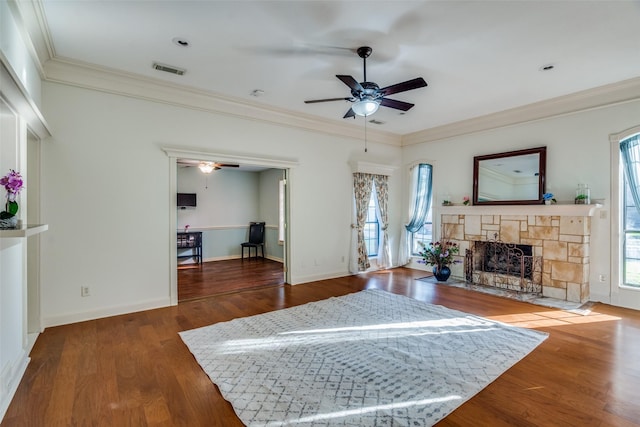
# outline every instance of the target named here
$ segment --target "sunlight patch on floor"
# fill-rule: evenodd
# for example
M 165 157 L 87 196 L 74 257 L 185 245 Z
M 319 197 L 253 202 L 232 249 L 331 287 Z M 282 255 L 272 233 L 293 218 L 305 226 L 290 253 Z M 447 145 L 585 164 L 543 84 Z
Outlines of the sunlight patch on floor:
M 516 326 L 527 328 L 536 328 L 543 327 L 564 326 L 574 324 L 582 324 L 598 322 L 622 320 L 618 317 L 602 314 L 596 312 L 592 312 L 587 315 L 578 314 L 567 311 L 558 310 L 556 311 L 546 311 L 489 316 L 485 316 L 486 318 Z
M 362 325 L 358 326 L 288 331 L 264 338 L 253 338 L 229 340 L 210 345 L 212 350 L 220 354 L 237 354 L 247 352 L 256 352 L 289 346 L 312 345 L 320 345 L 334 343 L 373 340 L 383 340 L 411 336 L 474 333 L 482 333 L 499 328 L 494 322 L 473 316 L 423 321 Z

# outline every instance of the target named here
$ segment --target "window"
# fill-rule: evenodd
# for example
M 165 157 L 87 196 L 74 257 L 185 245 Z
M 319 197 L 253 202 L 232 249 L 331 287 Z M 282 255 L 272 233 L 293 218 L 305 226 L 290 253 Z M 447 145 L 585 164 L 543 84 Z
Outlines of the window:
M 623 284 L 633 286 L 640 286 L 640 215 L 637 210 L 628 184 L 625 178 L 623 182 L 624 191 L 623 196 L 623 222 L 622 227 L 623 233 L 623 263 L 622 267 L 623 275 Z
M 379 222 L 377 216 L 376 199 L 377 195 L 374 186 L 371 193 L 371 197 L 369 202 L 367 216 L 364 229 L 364 238 L 368 256 L 373 257 L 378 255 L 378 251 L 380 238 L 380 231 Z
M 415 232 L 411 234 L 411 241 L 412 255 L 418 255 L 418 253 L 422 248 L 420 244 L 421 243 L 428 245 L 433 239 L 432 209 L 429 209 L 427 217 L 425 221 L 421 227 Z
M 637 209 L 635 200 L 632 193 L 632 187 L 629 183 L 629 168 L 623 166 L 622 170 L 623 178 L 620 183 L 621 196 L 620 201 L 621 222 L 622 252 L 621 262 L 622 284 L 629 286 L 640 287 L 640 214 Z M 631 173 L 637 175 L 630 180 L 632 181 L 638 178 L 638 173 L 634 170 L 639 167 L 637 156 L 637 149 L 633 147 L 638 143 L 639 135 L 635 135 L 620 142 L 626 147 L 622 150 L 628 150 L 626 155 L 622 154 L 622 165 L 629 161 L 631 165 Z
M 413 170 L 413 177 L 414 181 L 412 203 L 413 209 L 410 221 L 406 228 L 409 233 L 407 251 L 412 255 L 417 256 L 422 248 L 421 243 L 425 244 L 429 244 L 433 239 L 432 200 L 432 166 L 425 163 L 420 163 Z

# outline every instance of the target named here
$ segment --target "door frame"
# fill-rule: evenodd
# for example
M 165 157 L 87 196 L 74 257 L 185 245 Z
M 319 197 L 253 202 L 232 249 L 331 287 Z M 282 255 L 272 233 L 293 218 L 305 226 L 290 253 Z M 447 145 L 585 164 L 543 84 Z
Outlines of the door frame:
M 171 305 L 178 305 L 177 266 L 177 205 L 175 195 L 177 191 L 177 159 L 184 159 L 228 163 L 235 163 L 240 165 L 265 167 L 269 168 L 282 169 L 286 178 L 285 195 L 285 238 L 283 256 L 284 279 L 286 283 L 290 283 L 291 270 L 290 265 L 290 227 L 289 227 L 291 212 L 290 194 L 291 170 L 299 165 L 298 160 L 287 158 L 272 158 L 248 156 L 240 154 L 218 153 L 213 151 L 188 149 L 177 147 L 161 147 L 169 159 L 169 234 L 168 238 L 169 244 L 169 268 L 170 286 L 169 293 Z

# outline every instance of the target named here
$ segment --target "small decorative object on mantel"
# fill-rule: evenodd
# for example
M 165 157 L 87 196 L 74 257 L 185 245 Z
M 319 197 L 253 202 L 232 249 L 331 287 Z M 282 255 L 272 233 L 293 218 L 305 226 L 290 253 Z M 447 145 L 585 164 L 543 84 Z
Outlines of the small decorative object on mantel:
M 18 221 L 17 213 L 18 211 L 18 204 L 15 199 L 23 187 L 23 181 L 21 175 L 13 169 L 8 174 L 0 179 L 0 185 L 4 186 L 4 187 L 7 192 L 6 196 L 7 200 L 5 206 L 5 210 L 0 213 L 0 229 L 13 229 L 17 227 Z
M 576 191 L 575 204 L 589 204 L 591 203 L 590 194 L 590 189 L 588 185 L 586 184 L 578 184 L 578 187 Z
M 432 241 L 428 246 L 421 242 L 422 249 L 419 253 L 423 260 L 418 260 L 418 262 L 428 265 L 433 265 L 433 271 L 434 275 L 439 282 L 445 282 L 449 277 L 451 273 L 449 265 L 461 262 L 454 259 L 454 255 L 459 254 L 459 247 L 456 243 L 448 241 L 438 242 L 433 243 Z
M 188 224 L 186 225 L 185 225 L 184 229 L 187 234 L 189 231 L 189 229 L 190 225 Z
M 556 199 L 554 197 L 553 193 L 545 193 L 543 196 L 543 198 L 545 205 L 551 205 L 552 203 L 554 204 L 556 203 Z
M 450 195 L 446 194 L 443 197 L 442 207 L 443 206 L 453 206 L 452 200 Z
M 470 201 L 469 196 L 464 196 L 463 199 L 463 204 L 464 206 L 468 206 L 470 205 Z

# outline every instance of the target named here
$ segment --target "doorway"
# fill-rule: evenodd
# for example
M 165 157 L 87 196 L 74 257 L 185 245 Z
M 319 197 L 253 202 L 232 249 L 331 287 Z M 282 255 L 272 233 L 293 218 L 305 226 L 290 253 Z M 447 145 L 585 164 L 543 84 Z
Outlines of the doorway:
M 274 260 L 270 260 L 268 254 L 265 260 L 253 258 L 249 260 L 239 261 L 240 244 L 246 239 L 246 229 L 249 221 L 242 221 L 247 224 L 233 224 L 214 227 L 210 224 L 201 230 L 179 219 L 176 195 L 179 191 L 178 180 L 178 160 L 185 159 L 239 165 L 238 171 L 245 169 L 277 169 L 284 183 L 282 204 L 284 209 L 284 217 L 282 225 L 282 234 L 278 233 L 278 244 L 281 245 L 282 255 L 279 271 L 282 277 L 281 283 L 290 283 L 290 275 L 288 264 L 290 255 L 288 222 L 290 217 L 289 202 L 290 193 L 289 189 L 291 168 L 297 166 L 297 161 L 288 159 L 268 159 L 202 152 L 187 151 L 175 148 L 162 148 L 170 159 L 170 237 L 170 291 L 171 303 L 175 305 L 180 299 L 178 285 L 178 274 L 186 277 L 201 274 L 201 280 L 206 281 L 209 275 L 209 288 L 213 279 L 221 282 L 224 275 L 220 270 L 212 273 L 210 268 L 204 268 L 204 264 L 215 264 L 207 267 L 226 267 L 220 261 L 230 264 L 236 263 L 234 274 L 239 275 L 246 274 L 253 277 L 257 270 L 251 271 L 251 267 L 255 268 L 258 261 L 262 261 L 266 265 L 262 266 L 267 276 L 272 274 Z M 185 225 L 190 225 L 189 230 L 203 232 L 202 268 L 193 263 L 182 274 L 178 269 L 177 233 L 184 232 Z M 207 240 L 204 233 L 209 231 L 242 234 L 232 246 L 237 247 L 237 253 L 216 253 L 207 249 Z M 266 226 L 274 231 L 280 231 L 281 226 L 270 221 Z M 224 285 L 229 293 L 240 284 L 229 282 Z M 259 286 L 261 281 L 256 281 L 255 277 L 248 285 Z M 209 181 L 202 180 L 203 185 L 209 185 Z M 235 267 L 226 265 L 227 269 Z M 228 205 L 224 209 L 231 209 Z M 201 273 L 196 269 L 202 269 Z M 216 261 L 211 263 L 205 261 Z

